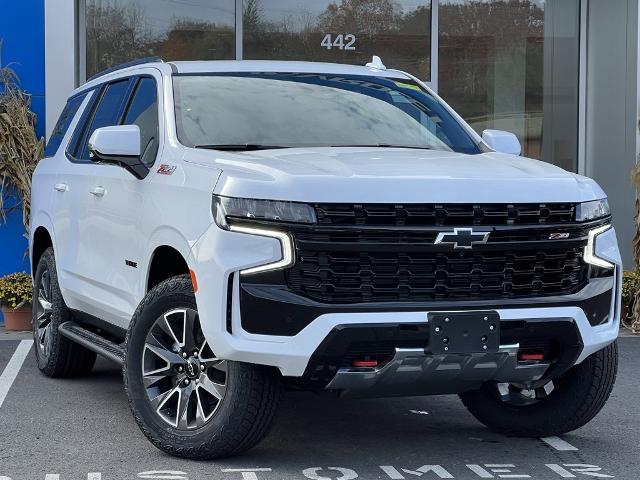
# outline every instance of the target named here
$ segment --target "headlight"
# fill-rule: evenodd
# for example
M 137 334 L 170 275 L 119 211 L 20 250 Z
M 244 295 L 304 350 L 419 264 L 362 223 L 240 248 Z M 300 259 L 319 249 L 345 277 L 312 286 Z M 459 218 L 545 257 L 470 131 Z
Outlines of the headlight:
M 316 222 L 315 210 L 310 206 L 304 203 L 268 200 L 261 200 L 226 197 L 214 195 L 212 208 L 216 224 L 221 228 L 235 232 L 273 238 L 279 240 L 282 250 L 281 258 L 271 263 L 260 265 L 242 270 L 240 274 L 251 274 L 287 268 L 295 264 L 295 257 L 292 238 L 287 233 L 267 228 L 261 228 L 260 225 L 255 226 L 241 225 L 229 225 L 228 219 L 260 220 L 265 221 L 312 224 Z
M 309 205 L 303 203 L 283 201 L 265 200 L 260 200 L 228 197 L 213 195 L 213 212 L 214 218 L 218 226 L 222 228 L 229 229 L 228 220 L 230 218 L 297 223 L 312 224 L 316 223 L 316 219 L 315 210 Z
M 584 261 L 592 265 L 608 269 L 614 268 L 614 264 L 596 255 L 596 243 L 598 235 L 602 234 L 610 229 L 611 225 L 607 224 L 589 231 L 588 236 L 588 242 L 584 252 Z
M 581 203 L 577 205 L 576 212 L 576 221 L 580 222 L 593 220 L 609 216 L 610 214 L 610 210 L 607 198 L 598 200 Z

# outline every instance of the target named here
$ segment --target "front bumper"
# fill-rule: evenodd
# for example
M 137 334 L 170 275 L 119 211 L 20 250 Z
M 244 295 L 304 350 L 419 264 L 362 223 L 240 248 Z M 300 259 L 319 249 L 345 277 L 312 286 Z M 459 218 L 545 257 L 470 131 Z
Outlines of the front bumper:
M 300 297 L 295 316 L 288 315 L 284 305 L 290 305 L 290 298 L 281 291 L 270 290 L 268 295 L 257 290 L 240 275 L 240 270 L 277 261 L 282 257 L 281 245 L 277 239 L 221 230 L 213 225 L 193 246 L 188 263 L 195 270 L 200 288 L 196 294 L 203 331 L 214 351 L 220 358 L 277 367 L 285 377 L 308 377 L 308 368 L 322 344 L 336 328 L 380 326 L 392 324 L 418 327 L 426 324 L 429 311 L 442 311 L 443 305 L 384 305 L 363 309 L 361 305 L 324 308 Z M 490 309 L 498 312 L 502 322 L 526 322 L 526 325 L 553 323 L 568 324 L 575 333 L 575 345 L 568 345 L 567 350 L 576 347 L 573 357 L 568 360 L 567 367 L 580 362 L 613 341 L 618 336 L 621 275 L 622 268 L 614 230 L 612 229 L 598 237 L 596 248 L 598 255 L 616 264 L 615 277 L 601 280 L 610 282 L 608 287 L 599 281 L 593 281 L 575 298 L 567 297 L 536 299 L 534 304 L 523 302 L 507 304 L 503 301 L 480 305 L 458 302 L 446 308 L 455 310 Z M 590 307 L 589 302 L 608 291 L 608 309 Z M 243 296 L 248 293 L 262 301 L 268 301 L 269 305 L 258 303 L 248 307 Z M 274 325 L 291 327 L 288 331 L 267 329 Z M 306 321 L 301 323 L 295 318 L 303 311 Z M 256 324 L 265 326 L 265 329 L 256 328 Z
M 549 368 L 549 362 L 519 362 L 518 357 L 518 345 L 503 345 L 497 353 L 477 353 L 465 355 L 426 355 L 423 349 L 396 349 L 392 359 L 381 368 L 340 368 L 326 386 L 326 390 L 339 391 L 343 398 L 409 396 L 431 395 L 460 393 L 478 388 L 487 381 L 522 383 L 534 382 L 541 379 Z

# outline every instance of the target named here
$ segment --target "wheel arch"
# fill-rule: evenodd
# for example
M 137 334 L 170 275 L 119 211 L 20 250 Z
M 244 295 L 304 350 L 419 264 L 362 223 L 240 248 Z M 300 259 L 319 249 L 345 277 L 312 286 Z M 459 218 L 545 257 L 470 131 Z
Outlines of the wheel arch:
M 153 251 L 150 258 L 146 279 L 145 292 L 148 292 L 157 285 L 168 278 L 184 274 L 189 274 L 189 268 L 185 256 L 177 249 L 169 245 L 159 245 Z
M 54 247 L 53 241 L 53 237 L 48 229 L 44 226 L 40 225 L 34 231 L 32 238 L 30 250 L 31 252 L 30 258 L 32 275 L 34 275 L 39 261 L 43 253 L 50 247 Z

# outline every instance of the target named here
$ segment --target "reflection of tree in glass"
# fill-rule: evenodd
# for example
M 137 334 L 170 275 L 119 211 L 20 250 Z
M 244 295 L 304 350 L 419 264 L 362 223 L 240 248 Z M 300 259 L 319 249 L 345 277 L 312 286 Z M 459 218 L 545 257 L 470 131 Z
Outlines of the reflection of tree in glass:
M 244 46 L 245 58 L 308 60 L 353 63 L 365 63 L 375 54 L 387 59 L 393 66 L 406 69 L 424 78 L 428 77 L 429 70 L 430 0 L 422 0 L 423 5 L 416 6 L 413 1 L 411 8 L 403 8 L 403 0 L 341 0 L 337 2 L 323 2 L 327 7 L 319 13 L 303 6 L 284 13 L 277 19 L 268 19 L 261 0 L 244 0 Z M 321 45 L 328 34 L 334 42 L 342 34 L 342 44 L 346 44 L 345 35 L 352 35 L 357 39 L 353 44 L 355 50 L 340 49 L 340 39 L 331 49 Z
M 384 32 L 398 31 L 403 17 L 399 3 L 391 0 L 342 0 L 340 4 L 332 3 L 328 5 L 326 9 L 318 18 L 318 29 L 322 31 L 335 31 L 356 32 L 361 35 L 372 36 Z
M 262 6 L 260 0 L 245 0 L 243 7 L 243 28 L 246 30 L 257 33 L 262 31 L 265 23 Z
M 468 0 L 463 2 L 448 0 L 441 0 L 439 9 L 440 19 L 440 38 L 490 36 L 498 41 L 505 41 L 511 39 L 515 36 L 519 37 L 542 36 L 544 28 L 544 11 L 542 5 L 545 3 L 534 0 L 493 0 L 489 2 L 485 0 Z
M 201 60 L 232 59 L 235 55 L 235 29 L 226 25 L 219 25 L 211 22 L 182 19 L 176 19 L 172 24 L 163 39 L 156 45 L 156 50 L 163 59 L 170 60 Z
M 137 3 L 126 2 L 87 0 L 86 13 L 87 61 L 86 67 L 88 76 L 111 66 L 141 57 L 157 55 L 167 60 L 228 59 L 235 57 L 234 27 L 203 20 L 196 20 L 183 16 L 173 18 L 168 26 L 162 20 L 152 21 L 147 17 L 146 10 Z
M 539 158 L 540 154 L 543 103 L 544 39 L 545 2 L 537 0 L 470 0 L 462 2 L 458 0 L 440 0 L 439 12 L 439 93 L 452 104 L 457 111 L 479 131 L 485 128 L 507 128 L 515 130 L 523 141 L 526 155 Z
M 113 65 L 151 54 L 147 47 L 153 36 L 144 11 L 141 7 L 131 3 L 123 5 L 100 2 L 95 4 L 88 1 L 86 9 L 86 19 L 87 61 L 86 68 L 88 76 Z

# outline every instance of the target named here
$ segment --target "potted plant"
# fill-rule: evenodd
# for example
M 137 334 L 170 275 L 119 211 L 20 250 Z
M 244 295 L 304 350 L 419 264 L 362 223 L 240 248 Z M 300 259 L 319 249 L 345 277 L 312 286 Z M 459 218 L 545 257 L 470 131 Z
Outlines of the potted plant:
M 20 331 L 31 330 L 32 308 L 31 304 L 32 300 L 32 281 L 31 276 L 26 273 L 14 273 L 0 278 L 0 303 L 4 317 L 5 327 L 8 330 Z

